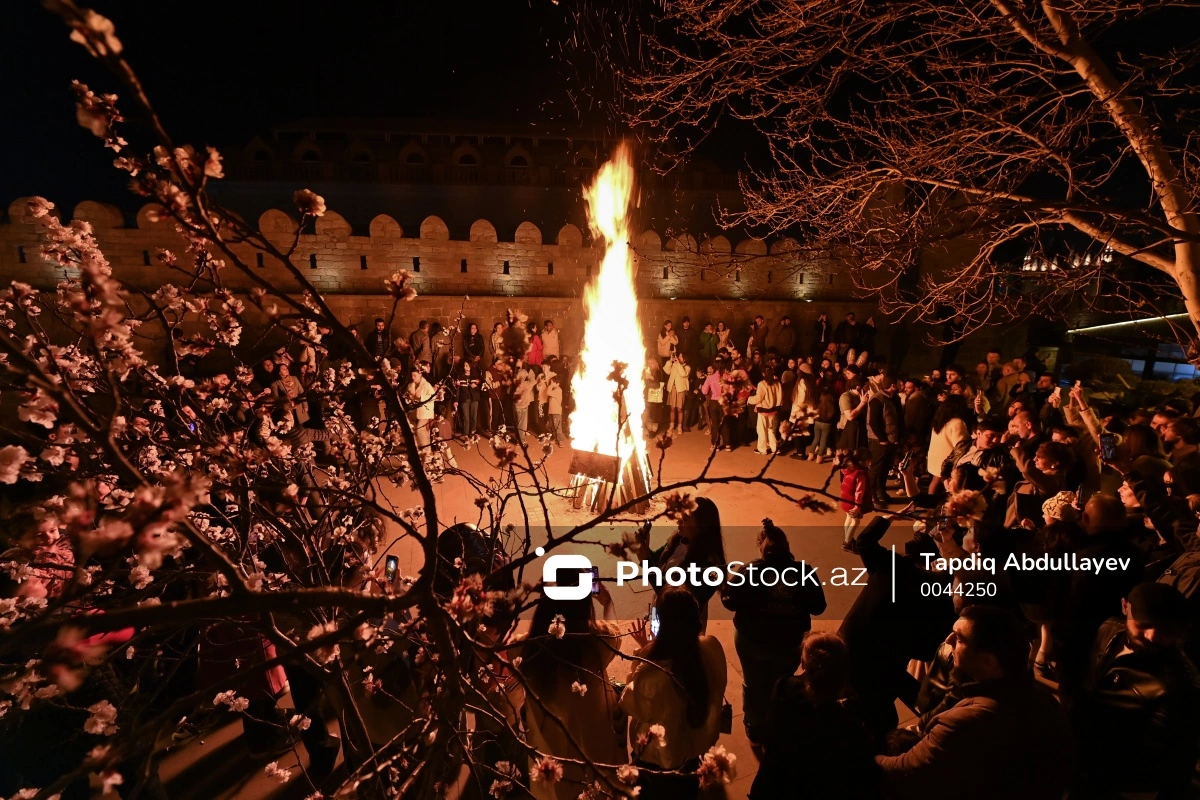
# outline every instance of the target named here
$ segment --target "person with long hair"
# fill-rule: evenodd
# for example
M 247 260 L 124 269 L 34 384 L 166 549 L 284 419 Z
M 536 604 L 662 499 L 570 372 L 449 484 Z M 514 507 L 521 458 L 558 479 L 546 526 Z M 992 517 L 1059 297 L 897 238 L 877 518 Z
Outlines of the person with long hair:
M 864 725 L 840 702 L 848 692 L 850 660 L 845 642 L 834 633 L 813 631 L 806 635 L 799 650 L 800 674 L 780 681 L 770 699 L 761 744 L 757 751 L 761 763 L 749 793 L 750 800 L 791 800 L 796 797 L 835 798 L 850 800 L 864 800 L 880 797 L 876 786 L 880 772 L 874 762 L 872 741 Z
M 474 374 L 474 364 L 471 360 L 463 359 L 457 366 L 450 384 L 450 396 L 455 419 L 461 427 L 460 432 L 464 439 L 464 447 L 469 447 L 478 439 L 477 432 L 479 421 L 479 408 L 482 392 L 482 382 L 479 375 Z
M 712 451 L 718 449 L 721 445 L 723 413 L 721 403 L 723 376 L 725 368 L 725 363 L 722 359 L 718 359 L 706 367 L 706 375 L 700 387 L 701 402 L 705 403 L 709 425 L 710 443 Z
M 813 440 L 807 454 L 808 460 L 824 463 L 833 451 L 833 435 L 839 414 L 838 405 L 833 390 L 827 386 L 819 388 L 816 404 L 816 414 L 813 424 Z M 805 454 L 801 451 L 792 455 L 797 458 L 803 458 Z
M 616 692 L 607 674 L 607 668 L 619 648 L 619 628 L 607 618 L 613 615 L 612 599 L 603 589 L 595 598 L 601 602 L 606 618 L 597 620 L 592 596 L 570 601 L 552 600 L 543 595 L 535 607 L 528 634 L 509 649 L 512 663 L 526 690 L 522 715 L 528 734 L 528 743 L 540 752 L 562 759 L 564 775 L 560 782 L 531 782 L 529 789 L 537 800 L 575 800 L 581 783 L 587 784 L 596 778 L 586 766 L 571 761 L 588 759 L 594 763 L 617 764 L 626 761 L 621 732 L 611 724 L 618 704 Z
M 543 341 L 536 323 L 530 322 L 527 327 L 529 335 L 529 349 L 525 356 L 525 360 L 528 364 L 540 367 L 543 363 L 544 355 Z
M 717 345 L 718 349 L 724 349 L 729 350 L 731 345 L 730 339 L 732 331 L 726 325 L 724 321 L 718 320 L 716 324 Z
M 667 320 L 660 329 L 660 333 L 657 340 L 657 351 L 660 362 L 665 363 L 674 355 L 677 350 L 679 341 L 677 333 L 674 330 L 672 321 Z
M 683 800 L 698 796 L 699 784 L 695 772 L 699 766 L 700 756 L 716 743 L 720 734 L 723 698 L 728 675 L 724 650 L 716 637 L 704 635 L 696 598 L 685 587 L 672 587 L 663 591 L 657 602 L 658 634 L 642 648 L 620 700 L 620 706 L 629 716 L 628 741 L 636 764 L 640 767 L 638 783 L 646 800 L 664 798 Z M 655 741 L 651 734 L 651 726 L 661 726 L 665 733 L 664 739 Z M 654 770 L 677 770 L 685 774 L 660 774 Z
M 926 458 L 927 469 L 932 478 L 927 493 L 936 495 L 942 484 L 949 476 L 948 461 L 950 468 L 969 449 L 972 417 L 971 408 L 963 395 L 946 393 L 940 396 L 940 402 L 932 417 L 932 432 Z
M 1126 427 L 1117 448 L 1117 456 L 1113 465 L 1122 473 L 1136 472 L 1140 478 L 1157 490 L 1162 491 L 1162 477 L 1171 466 L 1158 435 L 1150 425 L 1134 424 Z
M 712 567 L 719 568 L 723 574 L 726 563 L 725 550 L 719 510 L 713 501 L 704 497 L 696 497 L 695 509 L 682 515 L 679 519 L 676 529 L 661 547 L 652 551 L 649 542 L 650 527 L 646 524 L 639 528 L 635 548 L 636 557 L 660 568 L 664 573 L 673 566 L 687 569 L 694 563 L 700 572 Z M 702 625 L 706 627 L 708 615 L 707 605 L 719 587 L 702 582 L 699 586 L 689 582 L 687 586 L 699 602 Z

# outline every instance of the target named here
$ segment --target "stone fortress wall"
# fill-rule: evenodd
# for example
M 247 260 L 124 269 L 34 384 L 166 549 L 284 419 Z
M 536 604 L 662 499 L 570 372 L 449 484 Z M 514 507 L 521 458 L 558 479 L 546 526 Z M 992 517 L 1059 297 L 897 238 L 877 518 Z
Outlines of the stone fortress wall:
M 507 307 L 517 308 L 539 322 L 546 317 L 559 320 L 566 346 L 582 336 L 582 293 L 602 254 L 578 227 L 569 223 L 548 236 L 530 221 L 518 225 L 512 241 L 499 241 L 494 225 L 481 219 L 472 224 L 468 241 L 451 240 L 446 224 L 434 215 L 424 219 L 417 231 L 406 231 L 390 216 L 379 215 L 370 222 L 368 235 L 355 235 L 344 218 L 330 209 L 298 241 L 292 260 L 349 322 L 367 322 L 391 306 L 383 292 L 384 279 L 400 268 L 411 271 L 420 299 L 400 307 L 396 333 L 411 331 L 419 318 L 453 320 L 461 307 L 486 333 Z M 807 349 L 811 321 L 823 311 L 835 322 L 852 309 L 863 320 L 877 309 L 869 299 L 854 299 L 850 276 L 832 259 L 812 258 L 801 252 L 795 241 L 748 239 L 734 243 L 719 235 L 700 242 L 689 236 L 664 241 L 655 231 L 643 231 L 635 239 L 637 289 L 644 310 L 642 324 L 649 341 L 663 320 L 690 315 L 695 323 L 720 318 L 736 331 L 742 331 L 759 312 L 771 320 L 790 313 Z M 117 276 L 130 287 L 152 291 L 164 282 L 179 282 L 183 276 L 158 261 L 160 247 L 184 257 L 187 248 L 171 222 L 151 222 L 153 205 L 146 205 L 129 221 L 115 206 L 84 200 L 73 209 L 70 217 L 88 221 Z M 41 225 L 29 216 L 25 197 L 13 201 L 0 228 L 0 278 L 51 289 L 61 277 L 61 268 L 40 259 Z M 289 292 L 297 287 L 282 264 L 242 244 L 233 251 L 272 284 Z M 298 224 L 294 215 L 273 208 L 262 214 L 257 225 L 281 251 L 293 245 Z M 877 317 L 882 341 L 908 339 L 919 356 L 918 337 Z M 223 274 L 229 288 L 250 289 L 250 281 L 231 267 Z

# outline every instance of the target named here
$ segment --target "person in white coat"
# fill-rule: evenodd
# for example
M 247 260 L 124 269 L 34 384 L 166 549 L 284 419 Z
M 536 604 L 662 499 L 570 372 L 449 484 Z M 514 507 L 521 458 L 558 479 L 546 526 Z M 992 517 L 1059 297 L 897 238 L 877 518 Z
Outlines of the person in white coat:
M 682 434 L 683 430 L 684 407 L 690 390 L 690 368 L 683 353 L 677 352 L 665 361 L 663 369 L 667 377 L 666 385 L 669 413 L 669 426 L 668 435 L 674 436 Z
M 943 464 L 953 454 L 962 455 L 970 444 L 971 428 L 967 421 L 973 416 L 966 400 L 961 394 L 945 394 L 933 416 L 930 442 L 927 454 L 927 470 L 933 478 L 929 488 L 929 494 L 936 493 L 944 479 L 949 476 L 943 474 Z
M 431 441 L 431 429 L 435 413 L 434 406 L 436 391 L 426 378 L 422 370 L 415 368 L 410 372 L 410 382 L 406 391 L 406 399 L 410 406 L 410 412 L 416 441 L 423 457 L 427 456 Z
M 763 370 L 763 378 L 759 383 L 754 394 L 748 401 L 755 406 L 757 417 L 757 429 L 758 439 L 755 453 L 762 455 L 776 453 L 778 448 L 775 422 L 782 405 L 782 386 L 775 376 L 774 367 L 767 366 Z

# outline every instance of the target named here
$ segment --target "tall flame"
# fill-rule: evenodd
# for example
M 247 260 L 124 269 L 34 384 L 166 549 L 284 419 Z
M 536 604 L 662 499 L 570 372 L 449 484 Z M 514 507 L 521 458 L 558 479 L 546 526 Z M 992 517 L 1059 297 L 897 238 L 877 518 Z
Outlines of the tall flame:
M 647 358 L 638 318 L 632 255 L 629 244 L 631 236 L 629 215 L 634 185 L 634 169 L 628 147 L 623 142 L 615 151 L 611 160 L 600 168 L 592 185 L 586 191 L 590 224 L 593 234 L 602 238 L 605 250 L 599 273 L 584 292 L 586 321 L 583 347 L 572 383 L 575 409 L 569 418 L 573 449 L 620 457 L 622 463 L 632 457 L 645 461 L 646 453 L 642 430 L 642 416 L 645 408 L 642 373 Z M 609 378 L 615 361 L 624 363 L 628 387 L 624 393 L 624 406 L 628 424 L 627 433 L 622 434 L 614 394 L 617 385 Z

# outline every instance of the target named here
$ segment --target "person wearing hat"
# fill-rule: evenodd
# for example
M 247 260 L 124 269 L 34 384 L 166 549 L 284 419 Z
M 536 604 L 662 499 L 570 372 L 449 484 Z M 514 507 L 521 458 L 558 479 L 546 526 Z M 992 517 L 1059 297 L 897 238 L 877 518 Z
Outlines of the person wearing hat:
M 1035 672 L 1041 678 L 1054 679 L 1052 664 L 1053 646 L 1053 621 L 1058 611 L 1057 605 L 1069 590 L 1070 578 L 1069 573 L 1032 570 L 1013 572 L 1012 577 L 1021 609 L 1027 619 L 1039 625 L 1040 640 L 1034 661 Z M 1061 491 L 1046 499 L 1042 504 L 1043 525 L 1035 531 L 1033 520 L 1025 520 L 1022 526 L 1033 532 L 1022 550 L 1035 558 L 1045 555 L 1055 558 L 1073 551 L 1083 543 L 1084 535 L 1078 523 L 1080 514 L 1077 495 L 1071 491 Z
M 1074 710 L 1073 718 L 1081 757 L 1081 797 L 1124 797 L 1136 795 L 1164 799 L 1186 797 L 1197 757 L 1200 738 L 1200 674 L 1180 649 L 1189 627 L 1187 599 L 1175 588 L 1162 583 L 1143 582 L 1134 587 L 1122 601 L 1123 618 L 1116 616 L 1102 625 L 1097 635 L 1086 687 Z

